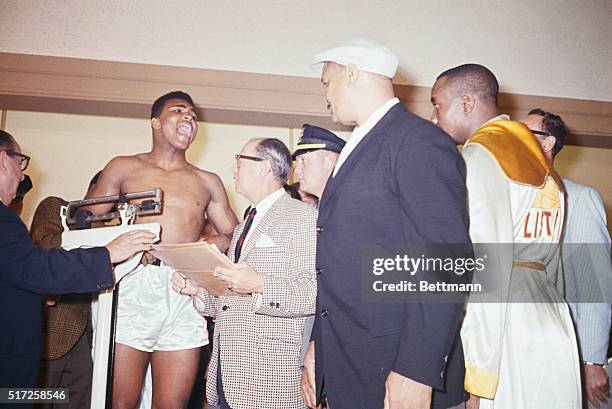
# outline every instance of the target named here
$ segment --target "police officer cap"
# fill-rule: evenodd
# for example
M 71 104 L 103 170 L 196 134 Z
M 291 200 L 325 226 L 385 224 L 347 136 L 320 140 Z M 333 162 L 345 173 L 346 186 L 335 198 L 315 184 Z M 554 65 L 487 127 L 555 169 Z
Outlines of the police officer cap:
M 337 153 L 340 153 L 346 142 L 333 133 L 325 129 L 315 126 L 307 124 L 304 124 L 302 128 L 302 135 L 299 140 L 295 151 L 292 156 L 294 160 L 297 156 L 310 151 L 322 149 Z

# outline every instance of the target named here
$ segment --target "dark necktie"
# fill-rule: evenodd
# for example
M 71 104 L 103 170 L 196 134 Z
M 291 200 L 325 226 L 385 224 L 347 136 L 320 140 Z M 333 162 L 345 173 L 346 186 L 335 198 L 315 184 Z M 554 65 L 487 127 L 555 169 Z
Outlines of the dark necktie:
M 235 249 L 235 263 L 237 263 L 240 257 L 242 248 L 246 237 L 249 231 L 253 221 L 256 214 L 256 208 L 252 208 L 249 212 L 245 221 L 244 227 L 237 241 Z

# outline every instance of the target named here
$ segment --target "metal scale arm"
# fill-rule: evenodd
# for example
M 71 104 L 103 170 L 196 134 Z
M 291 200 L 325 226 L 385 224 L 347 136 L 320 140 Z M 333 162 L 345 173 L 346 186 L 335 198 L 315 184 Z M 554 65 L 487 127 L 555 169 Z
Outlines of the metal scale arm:
M 68 225 L 85 224 L 89 225 L 94 222 L 108 221 L 117 218 L 122 217 L 122 224 L 126 224 L 129 222 L 124 219 L 120 211 L 111 212 L 104 214 L 93 214 L 90 212 L 86 212 L 79 217 L 78 213 L 81 207 L 106 203 L 127 203 L 131 200 L 151 197 L 152 199 L 142 201 L 140 204 L 133 204 L 135 214 L 139 216 L 161 214 L 162 210 L 162 200 L 163 192 L 159 187 L 151 190 L 145 191 L 106 196 L 69 202 L 65 213 L 66 217 L 66 222 Z

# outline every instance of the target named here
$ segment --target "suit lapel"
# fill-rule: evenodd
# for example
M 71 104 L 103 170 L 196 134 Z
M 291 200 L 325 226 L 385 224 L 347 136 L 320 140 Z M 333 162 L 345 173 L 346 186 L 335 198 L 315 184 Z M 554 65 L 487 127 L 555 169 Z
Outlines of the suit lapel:
M 264 232 L 269 232 L 274 228 L 273 220 L 275 220 L 279 211 L 290 198 L 287 194 L 283 194 L 268 210 L 262 219 L 257 225 L 243 246 L 240 257 L 239 262 L 243 261 L 254 247 L 261 236 Z
M 375 142 L 378 134 L 383 134 L 387 126 L 399 112 L 405 110 L 402 102 L 399 102 L 390 109 L 380 120 L 366 135 L 350 154 L 340 168 L 335 177 L 330 177 L 325 187 L 319 207 L 320 215 L 325 212 L 326 208 L 331 201 L 338 188 L 356 165 L 359 161 L 359 159 L 371 144 Z

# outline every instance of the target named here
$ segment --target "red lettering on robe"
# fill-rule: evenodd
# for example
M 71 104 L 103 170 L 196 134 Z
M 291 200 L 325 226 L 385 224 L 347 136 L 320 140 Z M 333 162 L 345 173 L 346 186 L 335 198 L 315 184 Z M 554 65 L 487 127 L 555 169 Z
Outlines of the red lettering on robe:
M 530 212 L 528 212 L 525 219 L 524 226 L 524 238 L 531 238 L 532 236 L 530 232 L 528 232 L 528 228 L 530 216 Z
M 547 231 L 547 235 L 550 236 L 552 234 L 550 222 L 551 212 L 549 211 L 544 211 L 542 212 L 543 216 L 543 220 L 544 218 L 546 219 L 545 224 Z

